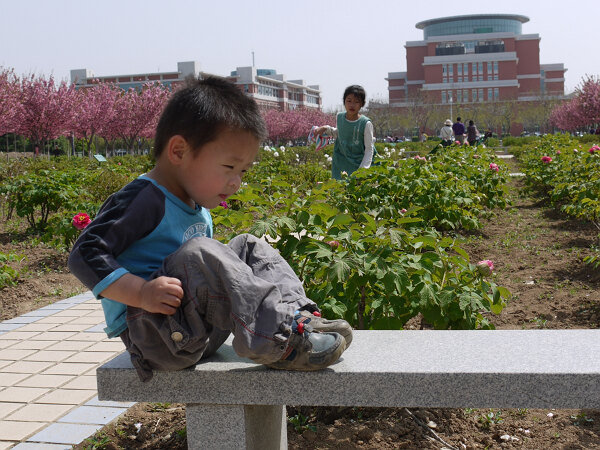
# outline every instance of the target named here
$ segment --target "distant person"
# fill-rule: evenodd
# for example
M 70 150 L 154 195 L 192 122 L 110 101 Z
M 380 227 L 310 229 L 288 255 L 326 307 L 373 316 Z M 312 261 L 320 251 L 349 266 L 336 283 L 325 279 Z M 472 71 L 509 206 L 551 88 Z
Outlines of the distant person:
M 121 337 L 142 382 L 150 380 L 154 370 L 178 370 L 194 365 L 217 350 L 229 334 L 233 334 L 233 349 L 239 355 L 276 369 L 301 370 L 319 370 L 336 362 L 352 338 L 351 326 L 344 320 L 321 319 L 316 303 L 306 297 L 301 281 L 280 254 L 264 240 L 248 234 L 237 235 L 226 245 L 213 238 L 213 223 L 209 210 L 220 206 L 240 188 L 243 176 L 252 166 L 267 131 L 257 103 L 228 81 L 213 77 L 202 80 L 191 80 L 173 95 L 161 115 L 156 129 L 154 154 L 155 166 L 108 198 L 93 221 L 84 229 L 69 255 L 69 268 L 102 302 L 109 337 Z
M 325 135 L 336 138 L 334 146 L 332 161 L 332 175 L 334 179 L 340 180 L 343 171 L 350 175 L 360 168 L 369 168 L 373 162 L 375 153 L 373 130 L 373 124 L 367 116 L 360 114 L 360 110 L 366 103 L 366 93 L 363 87 L 358 85 L 351 85 L 345 89 L 343 96 L 344 107 L 346 111 L 338 113 L 336 117 L 336 128 L 327 125 L 319 127 L 314 132 L 315 136 Z
M 465 127 L 463 123 L 460 121 L 462 120 L 460 116 L 456 118 L 456 122 L 453 124 L 452 129 L 454 133 L 455 139 L 461 143 L 459 144 L 463 144 L 465 140 Z
M 441 144 L 443 147 L 447 147 L 453 143 L 454 132 L 453 131 L 452 125 L 453 125 L 451 120 L 447 119 L 444 124 L 440 131 L 440 138 L 442 139 Z
M 480 136 L 480 134 L 473 120 L 469 120 L 469 124 L 467 128 L 467 140 L 470 146 L 476 146 L 477 143 Z

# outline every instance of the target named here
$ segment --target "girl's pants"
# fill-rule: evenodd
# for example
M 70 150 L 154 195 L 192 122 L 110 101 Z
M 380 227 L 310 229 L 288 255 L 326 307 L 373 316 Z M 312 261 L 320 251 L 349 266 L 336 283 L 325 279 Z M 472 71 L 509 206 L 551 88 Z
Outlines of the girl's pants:
M 285 351 L 295 311 L 303 307 L 316 311 L 316 305 L 306 297 L 302 284 L 292 269 L 276 250 L 266 242 L 251 235 L 246 234 L 235 237 L 226 245 L 210 238 L 203 237 L 191 239 L 164 260 L 163 265 L 152 277 L 167 276 L 182 280 L 184 295 L 181 305 L 173 315 L 163 315 L 128 306 L 127 313 L 128 328 L 121 336 L 131 356 L 132 362 L 142 380 L 147 381 L 152 378 L 152 370 L 177 370 L 194 365 L 201 359 L 214 353 L 231 332 L 234 336 L 233 347 L 237 354 L 263 364 L 277 361 Z

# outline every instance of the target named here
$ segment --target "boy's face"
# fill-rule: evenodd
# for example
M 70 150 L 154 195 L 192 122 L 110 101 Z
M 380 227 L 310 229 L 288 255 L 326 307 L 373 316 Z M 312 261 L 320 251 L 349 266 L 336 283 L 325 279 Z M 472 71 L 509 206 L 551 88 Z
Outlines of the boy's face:
M 226 128 L 219 134 L 217 139 L 206 144 L 194 155 L 191 151 L 186 152 L 185 158 L 187 158 L 180 167 L 180 179 L 179 183 L 184 195 L 196 203 L 208 209 L 216 207 L 239 189 L 245 172 L 252 166 L 259 150 L 259 140 L 249 132 Z

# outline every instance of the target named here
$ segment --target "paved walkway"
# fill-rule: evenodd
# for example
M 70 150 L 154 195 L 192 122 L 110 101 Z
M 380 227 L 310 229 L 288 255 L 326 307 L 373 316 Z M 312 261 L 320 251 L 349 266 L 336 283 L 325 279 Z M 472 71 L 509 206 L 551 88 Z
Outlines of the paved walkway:
M 47 450 L 70 449 L 73 444 L 78 444 L 127 410 L 134 403 L 100 402 L 97 397 L 95 369 L 125 349 L 120 339 L 108 339 L 103 331 L 104 319 L 100 303 L 89 291 L 0 323 L 0 450 L 8 449 Z

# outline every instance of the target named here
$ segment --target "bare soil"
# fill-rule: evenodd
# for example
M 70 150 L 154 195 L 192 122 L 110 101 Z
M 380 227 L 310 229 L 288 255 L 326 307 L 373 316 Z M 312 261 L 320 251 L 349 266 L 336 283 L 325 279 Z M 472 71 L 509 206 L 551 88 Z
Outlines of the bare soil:
M 470 234 L 464 247 L 474 261 L 489 259 L 495 263 L 495 281 L 510 290 L 513 296 L 501 315 L 489 317 L 498 329 L 577 328 L 598 328 L 600 323 L 600 271 L 584 264 L 582 260 L 598 242 L 598 232 L 592 225 L 572 220 L 534 198 L 518 196 L 523 184 L 519 178 L 511 181 L 513 205 L 486 221 L 481 231 Z M 346 408 L 300 407 L 289 406 L 288 440 L 290 449 L 451 449 L 519 448 L 534 449 L 600 449 L 600 410 L 466 409 Z M 67 270 L 65 253 L 34 244 L 24 236 L 14 232 L 14 226 L 2 220 L 0 224 L 0 253 L 15 253 L 23 256 L 18 263 L 9 263 L 21 273 L 17 286 L 0 289 L 0 319 L 7 319 L 86 290 Z M 186 449 L 184 405 L 139 403 L 95 435 L 74 448 L 137 449 Z M 417 318 L 408 323 L 408 328 L 428 327 Z M 513 162 L 511 171 L 519 171 Z

